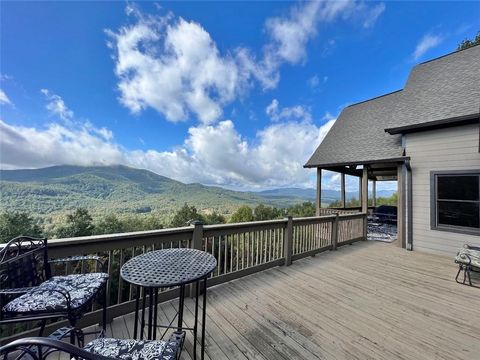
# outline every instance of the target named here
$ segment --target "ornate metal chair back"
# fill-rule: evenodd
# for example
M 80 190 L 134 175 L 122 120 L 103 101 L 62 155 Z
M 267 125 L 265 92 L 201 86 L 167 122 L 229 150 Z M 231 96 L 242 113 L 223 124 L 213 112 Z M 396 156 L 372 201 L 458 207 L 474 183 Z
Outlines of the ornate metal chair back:
M 47 238 L 36 238 L 21 236 L 13 239 L 6 244 L 0 251 L 0 289 L 17 289 L 37 286 L 51 277 L 51 269 L 48 261 L 47 242 Z M 10 300 L 19 295 L 12 291 L 11 295 L 6 299 L 0 296 L 0 304 Z M 0 311 L 0 319 L 2 318 Z
M 68 343 L 48 338 L 43 338 L 38 337 L 34 338 L 27 338 L 17 340 L 0 348 L 0 360 L 47 360 L 57 358 L 65 358 L 87 360 L 113 360 L 114 358 L 99 355 L 91 353 Z M 70 356 L 61 356 L 67 354 Z
M 5 247 L 0 252 L 0 288 L 5 289 L 28 287 L 36 286 L 51 277 L 51 269 L 48 261 L 47 242 L 47 238 L 35 238 L 20 236 L 9 241 Z

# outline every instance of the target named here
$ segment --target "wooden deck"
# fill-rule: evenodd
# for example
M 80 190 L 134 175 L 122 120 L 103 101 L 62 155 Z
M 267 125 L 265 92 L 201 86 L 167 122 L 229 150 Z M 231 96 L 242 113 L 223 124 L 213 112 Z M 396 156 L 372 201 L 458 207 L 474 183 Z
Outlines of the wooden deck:
M 228 359 L 460 359 L 478 359 L 480 352 L 480 289 L 457 284 L 454 280 L 457 268 L 451 259 L 399 249 L 395 244 L 372 242 L 361 242 L 299 261 L 288 267 L 278 267 L 211 288 L 208 296 L 207 343 L 206 358 L 211 360 Z M 109 327 L 109 336 L 128 338 L 132 336 L 133 314 L 113 320 Z M 165 322 L 175 314 L 176 301 L 161 304 L 160 321 Z M 191 359 L 192 345 L 189 335 L 181 359 Z M 188 300 L 185 323 L 192 325 L 193 302 Z

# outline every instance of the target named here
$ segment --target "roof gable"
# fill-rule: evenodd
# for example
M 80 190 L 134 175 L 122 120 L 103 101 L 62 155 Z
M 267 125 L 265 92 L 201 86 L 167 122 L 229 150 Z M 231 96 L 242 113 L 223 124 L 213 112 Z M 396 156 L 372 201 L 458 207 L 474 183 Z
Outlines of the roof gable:
M 480 45 L 468 49 L 456 52 L 431 61 L 419 64 L 412 69 L 404 89 L 399 91 L 349 106 L 344 109 L 325 138 L 305 165 L 306 167 L 329 166 L 336 164 L 359 164 L 378 160 L 397 159 L 402 156 L 401 135 L 390 135 L 384 131 L 388 128 L 394 128 L 440 121 L 444 119 L 459 118 L 480 113 Z

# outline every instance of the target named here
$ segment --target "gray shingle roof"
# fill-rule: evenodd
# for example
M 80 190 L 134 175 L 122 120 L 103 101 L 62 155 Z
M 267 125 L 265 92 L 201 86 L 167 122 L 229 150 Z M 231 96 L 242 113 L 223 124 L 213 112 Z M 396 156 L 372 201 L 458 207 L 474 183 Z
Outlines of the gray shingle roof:
M 418 65 L 413 68 L 404 89 L 396 92 L 349 106 L 344 109 L 323 141 L 308 161 L 306 167 L 324 166 L 336 164 L 353 164 L 402 157 L 401 135 L 389 135 L 384 129 L 421 124 L 480 113 L 480 45 L 468 49 L 450 54 Z

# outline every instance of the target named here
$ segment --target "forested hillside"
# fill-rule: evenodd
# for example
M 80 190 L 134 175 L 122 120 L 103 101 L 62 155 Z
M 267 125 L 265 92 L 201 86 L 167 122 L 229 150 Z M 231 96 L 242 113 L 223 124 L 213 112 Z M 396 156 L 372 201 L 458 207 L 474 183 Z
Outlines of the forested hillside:
M 263 196 L 257 193 L 232 191 L 217 187 L 211 187 L 198 184 L 186 184 L 161 176 L 149 171 L 120 166 L 96 167 L 57 166 L 42 169 L 28 170 L 0 170 L 1 210 L 26 212 L 39 217 L 51 217 L 80 208 L 88 209 L 93 216 L 110 212 L 118 214 L 153 213 L 162 218 L 168 218 L 171 214 L 185 203 L 194 205 L 201 211 L 216 211 L 223 214 L 228 214 L 241 205 L 257 205 L 261 203 L 279 207 L 286 207 L 301 201 L 301 197 L 287 196 Z

